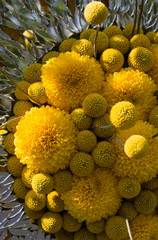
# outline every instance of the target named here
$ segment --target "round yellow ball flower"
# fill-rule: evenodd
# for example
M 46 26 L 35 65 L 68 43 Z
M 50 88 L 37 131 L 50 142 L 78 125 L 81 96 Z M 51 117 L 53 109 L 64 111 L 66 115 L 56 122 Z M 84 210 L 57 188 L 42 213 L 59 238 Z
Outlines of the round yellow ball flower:
M 85 113 L 85 112 L 82 108 L 78 108 L 76 109 L 71 112 L 71 116 L 72 120 L 77 128 L 77 129 L 81 130 L 85 130 L 91 127 L 92 123 L 92 117 L 91 117 Z
M 156 85 L 155 85 L 153 80 L 146 74 L 137 70 L 136 71 L 130 68 L 124 68 L 126 69 L 121 69 L 120 72 L 116 72 L 112 74 L 109 74 L 104 85 L 103 95 L 104 95 L 107 101 L 108 106 L 108 110 L 110 110 L 112 106 L 118 102 L 123 101 L 128 101 L 134 104 L 138 113 L 139 117 L 139 119 L 147 120 L 148 119 L 148 115 L 150 111 L 157 103 L 156 97 L 154 96 L 154 92 L 157 90 Z
M 16 126 L 17 126 L 20 119 L 19 117 L 13 116 L 9 118 L 8 121 L 7 126 L 7 130 L 14 133 L 16 132 Z
M 43 104 L 47 102 L 47 96 L 45 92 L 45 88 L 43 86 L 42 82 L 37 82 L 33 83 L 29 86 L 28 90 L 28 94 L 30 97 L 30 101 L 34 103 L 36 103 L 36 102 L 40 104 Z
M 34 177 L 35 173 L 32 169 L 27 168 L 27 167 L 26 165 L 23 169 L 21 176 L 22 176 L 22 181 L 25 185 L 26 186 L 29 188 L 32 188 L 32 178 Z
M 77 40 L 74 38 L 70 38 L 68 39 L 67 39 L 61 42 L 61 44 L 59 46 L 59 52 L 65 53 L 66 52 L 71 52 L 71 50 L 72 44 Z
M 158 188 L 158 176 L 149 181 L 142 184 L 142 187 L 148 190 L 154 190 Z
M 96 52 L 99 54 L 101 54 L 104 50 L 108 48 L 109 44 L 109 40 L 106 34 L 100 31 L 99 30 L 98 35 L 96 41 Z M 89 37 L 89 40 L 92 44 L 94 47 L 94 42 L 96 34 L 96 32 L 92 33 Z
M 83 178 L 76 178 L 72 188 L 70 191 L 68 191 L 61 196 L 64 201 L 65 205 L 65 209 L 75 218 L 80 222 L 87 220 L 87 222 L 99 221 L 103 218 L 114 215 L 118 209 L 120 205 L 120 196 L 116 187 L 116 180 L 114 176 L 113 176 L 111 172 L 105 169 L 101 169 L 97 168 L 90 176 Z
M 67 170 L 59 170 L 58 172 L 53 175 L 54 184 L 54 188 L 59 192 L 62 193 L 68 191 L 72 188 L 73 181 L 73 177 L 71 172 Z
M 115 25 L 111 25 L 113 26 L 109 26 L 104 29 L 103 32 L 104 33 L 108 36 L 109 40 L 112 36 L 117 35 L 123 35 L 123 33 L 121 29 L 117 26 Z
M 25 199 L 26 195 L 28 191 L 28 189 L 23 183 L 21 179 L 22 178 L 16 178 L 13 184 L 13 189 L 16 196 L 16 197 L 21 199 Z
M 124 63 L 124 57 L 122 53 L 118 50 L 117 49 L 109 48 L 110 49 L 106 49 L 102 54 L 100 58 L 100 62 L 102 67 L 104 71 L 109 72 L 114 72 L 119 71 L 122 67 Z
M 151 44 L 154 44 L 154 38 L 156 33 L 152 31 L 150 31 L 146 33 L 146 35 L 150 41 Z
M 87 39 L 88 40 L 90 35 L 95 32 L 97 31 L 93 29 L 87 29 L 83 31 L 80 33 L 80 39 Z
M 105 232 L 110 239 L 115 240 L 115 239 L 119 240 L 123 240 L 128 237 L 128 232 L 126 224 L 125 218 L 124 218 L 120 216 L 114 216 L 110 218 L 109 218 L 106 223 L 105 228 Z
M 145 215 L 141 214 L 138 216 L 130 222 L 131 233 L 133 238 L 133 240 L 152 240 L 150 239 L 157 240 L 158 238 L 158 217 L 156 214 L 155 216 L 151 215 Z
M 152 53 L 149 49 L 142 47 L 137 47 L 132 50 L 131 51 L 128 56 L 128 63 L 129 67 L 131 67 L 135 70 L 137 69 L 144 72 L 149 72 L 152 67 L 153 67 L 154 61 L 154 57 Z
M 99 234 L 96 234 L 96 239 L 99 240 L 110 240 L 108 237 L 105 233 L 106 232 L 103 232 Z
M 81 227 L 82 223 L 79 223 L 77 219 L 73 218 L 68 212 L 65 212 L 63 216 L 63 227 L 66 231 L 70 232 L 74 232 L 78 231 Z
M 8 160 L 7 165 L 7 169 L 9 173 L 15 177 L 20 177 L 21 175 L 21 173 L 23 169 L 23 164 L 20 163 L 20 159 L 19 159 L 15 156 L 11 156 Z
M 24 72 L 24 77 L 25 81 L 32 83 L 36 82 L 41 80 L 41 72 L 42 64 L 38 63 L 34 63 L 30 65 L 24 69 L 23 74 Z
M 136 210 L 140 213 L 144 214 L 148 214 L 152 213 L 155 209 L 155 208 L 157 205 L 157 199 L 155 195 L 152 191 L 146 190 L 142 190 L 138 196 L 134 199 L 134 206 Z
M 50 174 L 39 173 L 37 175 L 36 173 L 32 179 L 32 188 L 36 193 L 43 194 L 47 194 L 52 191 L 54 183 L 53 180 L 52 176 L 48 175 Z
M 26 81 L 21 81 L 17 83 L 18 87 L 16 87 L 15 93 L 15 97 L 19 100 L 29 100 L 28 96 L 26 95 L 28 91 L 28 89 L 30 85 L 30 83 Z
M 138 116 L 137 111 L 135 107 L 131 102 L 126 101 L 122 101 L 117 103 L 111 108 L 110 113 L 110 120 L 114 127 L 116 128 L 123 129 L 121 130 L 127 129 L 133 127 L 136 123 L 138 119 Z
M 36 193 L 32 190 L 31 190 L 28 192 L 27 193 L 25 197 L 25 203 L 28 208 L 32 210 L 38 211 L 43 209 L 46 205 L 46 195 L 44 194 L 40 194 Z
M 93 131 L 95 134 L 96 135 L 101 138 L 108 138 L 112 136 L 114 134 L 115 130 L 115 129 L 111 123 L 110 119 L 110 115 L 106 113 L 100 117 L 94 119 L 92 127 Z M 108 128 L 101 128 L 104 126 L 111 126 Z
M 149 148 L 148 154 L 142 158 L 140 159 L 132 159 L 128 157 L 127 156 L 124 151 L 124 148 L 115 140 L 113 140 L 114 146 L 115 144 L 115 149 L 117 154 L 117 158 L 115 163 L 113 167 L 113 170 L 118 177 L 130 177 L 136 179 L 141 183 L 146 182 L 150 180 L 155 177 L 156 177 L 158 170 L 158 150 L 157 146 L 158 142 L 158 138 L 151 137 L 157 133 L 157 129 L 155 129 L 153 125 L 151 125 L 148 123 L 141 120 L 139 120 L 135 125 L 135 126 L 129 129 L 125 130 L 117 130 L 116 133 L 116 137 L 124 144 L 125 142 L 130 136 L 135 135 L 140 135 L 146 138 L 148 142 Z
M 42 228 L 45 232 L 51 233 L 55 233 L 59 231 L 61 229 L 62 225 L 63 224 L 61 215 L 57 213 L 47 212 L 42 216 L 41 220 L 41 224 Z
M 157 44 L 158 44 L 158 33 L 156 33 L 154 37 L 154 43 Z
M 153 125 L 158 128 L 158 106 L 155 106 L 151 111 L 149 115 L 149 123 Z
M 130 45 L 131 49 L 137 48 L 138 47 L 142 47 L 150 49 L 150 41 L 146 35 L 141 34 L 137 34 L 133 36 L 130 40 Z
M 122 54 L 124 54 L 128 52 L 130 45 L 129 40 L 125 37 L 121 35 L 115 35 L 111 37 L 109 41 L 109 47 L 115 49 L 119 50 Z
M 48 102 L 53 105 L 67 111 L 71 111 L 76 108 L 80 107 L 83 100 L 87 95 L 93 92 L 100 92 L 103 84 L 104 78 L 104 73 L 102 70 L 100 65 L 95 59 L 88 56 L 82 56 L 74 51 L 70 53 L 69 52 L 60 54 L 58 58 L 50 59 L 46 65 L 43 65 L 42 72 L 42 76 L 43 86 L 45 87 L 46 93 L 48 97 Z
M 105 221 L 103 218 L 99 221 L 90 222 L 86 222 L 86 226 L 87 228 L 91 233 L 98 234 L 104 231 L 105 227 Z
M 27 101 L 17 101 L 14 106 L 13 108 L 13 112 L 16 117 L 17 117 L 25 115 L 25 114 L 28 110 L 29 112 L 30 110 L 33 106 L 33 104 L 31 102 Z
M 112 166 L 116 160 L 116 155 L 115 151 L 114 146 L 113 144 L 107 141 L 102 141 L 97 144 L 97 145 L 94 149 L 92 153 L 92 156 L 94 161 L 98 166 L 103 167 L 112 167 Z
M 141 186 L 139 181 L 138 180 L 126 177 L 127 178 L 123 178 L 119 181 L 118 186 L 119 194 L 120 192 L 121 197 L 126 198 L 128 199 L 133 198 L 137 196 L 141 190 Z
M 158 64 L 158 45 L 154 44 L 152 44 L 150 50 L 152 53 L 154 57 L 154 61 L 153 65 L 151 69 L 148 73 L 148 74 L 154 81 L 158 88 L 158 70 L 157 72 Z
M 130 221 L 134 219 L 134 217 L 135 219 L 138 213 L 135 208 L 132 202 L 128 201 L 126 202 L 124 202 L 122 203 L 120 208 L 117 214 L 120 216 L 121 216 L 128 219 Z
M 67 232 L 67 231 L 62 228 L 61 228 L 59 232 L 58 230 L 58 232 L 54 234 L 56 238 L 56 240 L 64 240 L 62 239 L 67 240 L 74 240 L 74 233 Z
M 85 227 L 80 228 L 78 231 L 75 232 L 74 236 L 74 240 L 79 240 L 83 239 L 88 240 L 95 240 L 96 238 L 95 239 L 95 234 L 90 233 Z
M 76 52 L 80 54 L 81 55 L 87 55 L 91 57 L 92 57 L 94 52 L 93 49 L 92 43 L 88 40 L 84 39 L 81 39 L 79 40 L 74 41 L 73 45 L 72 43 L 72 47 L 71 50 Z
M 55 51 L 51 51 L 47 53 L 43 56 L 42 60 L 42 64 L 44 64 L 51 58 L 58 57 L 59 56 L 59 52 Z
M 101 95 L 97 93 L 92 93 L 88 95 L 87 95 L 84 100 L 82 104 L 83 109 L 87 115 L 91 116 L 92 117 L 98 117 L 102 116 L 105 112 L 107 107 L 107 102 L 105 98 Z
M 131 24 L 128 24 L 124 27 L 123 32 L 123 34 L 126 38 L 131 39 L 132 35 L 133 29 L 134 24 L 133 23 L 129 23 Z M 136 23 L 135 32 L 134 30 L 134 35 L 137 34 L 137 30 L 138 26 Z M 141 27 L 140 28 L 139 33 L 142 34 L 143 34 L 143 31 Z
M 29 209 L 26 205 L 25 203 L 24 206 L 24 210 L 28 218 L 35 220 L 33 219 L 38 219 L 42 217 L 45 212 L 45 209 L 40 210 L 38 211 Z
M 88 130 L 82 130 L 84 131 L 80 131 L 77 136 L 77 148 L 79 151 L 88 152 L 92 152 L 92 150 L 96 147 L 97 143 L 97 139 L 95 135 L 92 131 Z
M 71 154 L 75 152 L 76 136 L 76 130 L 74 125 L 69 115 L 65 112 L 55 108 L 48 106 L 40 108 L 35 107 L 31 109 L 31 111 L 26 113 L 25 117 L 21 118 L 18 124 L 16 133 L 15 134 L 15 152 L 18 158 L 20 158 L 23 164 L 27 164 L 28 168 L 46 173 L 53 173 L 59 170 L 64 168 L 68 165 Z
M 10 133 L 6 135 L 4 141 L 3 142 L 5 149 L 9 154 L 14 155 L 15 153 L 15 149 L 14 140 L 15 138 L 14 133 Z
M 84 10 L 84 16 L 87 22 L 92 25 L 97 25 L 103 23 L 107 18 L 108 14 L 108 10 L 106 6 L 103 3 L 95 1 L 93 2 L 92 2 L 86 5 L 85 9 Z
M 83 152 L 80 152 L 76 153 L 70 161 L 70 168 L 73 174 L 74 174 L 79 177 L 84 177 L 90 175 L 91 171 L 92 172 L 94 168 L 94 162 L 91 155 L 87 153 Z
M 55 212 L 60 212 L 64 210 L 64 203 L 59 194 L 57 191 L 54 191 L 50 192 L 47 196 L 47 207 L 50 211 Z
M 149 150 L 149 147 L 148 142 L 146 138 L 140 135 L 133 135 L 129 137 L 126 141 L 124 145 L 124 150 L 126 154 L 129 158 L 135 159 L 139 159 L 145 157 Z

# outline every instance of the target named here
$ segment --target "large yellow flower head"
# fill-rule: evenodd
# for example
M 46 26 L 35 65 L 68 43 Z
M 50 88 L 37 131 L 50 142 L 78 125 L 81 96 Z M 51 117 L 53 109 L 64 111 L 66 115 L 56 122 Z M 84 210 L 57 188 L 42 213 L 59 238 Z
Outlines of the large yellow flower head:
M 27 112 L 25 116 L 21 119 L 17 127 L 17 130 L 15 134 L 15 152 L 17 156 L 23 164 L 27 164 L 28 168 L 34 170 L 42 172 L 53 173 L 59 169 L 63 169 L 68 165 L 71 154 L 75 152 L 76 134 L 76 130 L 73 123 L 70 118 L 69 114 L 49 106 L 42 106 L 41 108 L 33 107 L 30 112 Z
M 148 114 L 150 111 L 156 104 L 157 103 L 156 96 L 154 96 L 154 92 L 156 91 L 156 85 L 155 85 L 153 80 L 146 74 L 137 70 L 136 71 L 130 68 L 124 68 L 126 69 L 121 69 L 120 72 L 116 72 L 112 74 L 109 74 L 106 80 L 104 87 L 104 95 L 107 100 L 108 105 L 110 110 L 111 107 L 116 103 L 120 101 L 128 101 L 134 104 L 139 115 L 139 118 L 145 120 L 148 118 Z
M 101 169 L 96 169 L 90 176 L 83 178 L 76 178 L 74 183 L 72 189 L 62 195 L 65 205 L 65 207 L 72 216 L 77 219 L 81 222 L 87 219 L 87 222 L 98 221 L 102 219 L 115 214 L 120 205 L 120 201 L 121 199 L 118 193 L 116 186 L 116 178 L 112 175 L 110 171 Z
M 77 53 L 73 51 L 73 52 L 60 53 L 59 57 L 50 59 L 47 64 L 43 66 L 42 71 L 42 76 L 41 76 L 46 93 L 48 97 L 48 101 L 50 104 L 65 110 L 70 111 L 80 106 L 81 106 L 83 99 L 90 93 L 96 92 L 100 92 L 103 84 L 104 78 L 104 73 L 100 65 L 95 59 L 88 56 L 81 56 Z
M 124 148 L 115 140 L 112 142 L 115 144 L 115 148 L 118 156 L 114 165 L 114 171 L 117 176 L 122 177 L 129 177 L 137 179 L 141 182 L 140 183 L 146 182 L 150 180 L 155 177 L 158 173 L 158 139 L 157 137 L 153 138 L 151 137 L 157 133 L 157 129 L 152 125 L 148 123 L 141 120 L 139 120 L 135 125 L 135 126 L 129 129 L 125 130 L 118 130 L 116 133 L 116 137 L 124 144 L 127 139 L 132 135 L 141 135 L 147 139 L 149 148 L 148 153 L 147 155 L 140 159 L 134 159 L 128 158 L 124 151 Z

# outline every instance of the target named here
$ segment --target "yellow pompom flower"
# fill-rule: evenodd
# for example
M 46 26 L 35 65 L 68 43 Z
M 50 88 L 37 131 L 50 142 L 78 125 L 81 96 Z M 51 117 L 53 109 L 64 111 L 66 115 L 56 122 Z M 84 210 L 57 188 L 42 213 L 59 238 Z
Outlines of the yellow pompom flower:
M 96 234 L 96 239 L 99 240 L 110 240 L 108 237 L 105 233 L 106 232 L 103 232 L 99 234 Z
M 116 180 L 114 176 L 113 176 L 111 172 L 105 169 L 96 169 L 90 176 L 83 178 L 75 178 L 75 182 L 71 190 L 66 192 L 61 196 L 64 201 L 65 205 L 65 209 L 75 218 L 80 222 L 87 220 L 87 222 L 98 221 L 109 216 L 114 215 L 117 211 L 120 205 L 120 197 L 116 187 Z
M 156 105 L 151 111 L 149 115 L 149 123 L 153 125 L 157 128 L 158 128 L 158 105 Z
M 19 121 L 15 135 L 15 152 L 18 158 L 20 158 L 23 164 L 27 164 L 28 168 L 46 173 L 55 173 L 59 168 L 63 169 L 68 165 L 71 154 L 75 152 L 76 136 L 76 130 L 74 125 L 69 115 L 65 112 L 55 108 L 48 106 L 42 106 L 41 108 L 33 107 L 30 112 L 27 112 L 25 116 Z
M 101 95 L 97 93 L 92 93 L 88 95 L 84 98 L 84 100 L 82 104 L 83 109 L 87 115 L 91 116 L 92 117 L 98 117 L 102 116 L 105 112 L 107 107 L 107 102 L 105 98 Z
M 16 178 L 14 181 L 13 185 L 13 189 L 15 194 L 17 198 L 24 199 L 25 199 L 27 193 L 29 189 L 24 185 L 21 179 L 22 178 Z
M 54 188 L 59 192 L 62 193 L 68 191 L 72 188 L 73 178 L 72 173 L 70 171 L 66 170 L 59 170 L 58 172 L 53 175 L 54 184 Z
M 146 138 L 148 142 L 149 148 L 148 154 L 144 157 L 140 159 L 134 159 L 128 158 L 124 151 L 124 148 L 115 140 L 113 140 L 114 146 L 115 144 L 115 149 L 117 154 L 117 158 L 115 163 L 113 167 L 113 169 L 115 173 L 118 177 L 129 177 L 137 179 L 141 183 L 146 182 L 150 180 L 155 177 L 156 177 L 158 170 L 158 150 L 157 146 L 158 142 L 158 138 L 151 137 L 157 133 L 157 129 L 155 129 L 153 125 L 151 125 L 148 123 L 141 120 L 139 120 L 135 125 L 135 126 L 129 129 L 125 130 L 117 130 L 116 135 L 117 138 L 124 144 L 127 139 L 132 135 L 140 135 Z
M 121 216 L 128 219 L 130 221 L 134 219 L 134 217 L 135 219 L 138 213 L 135 208 L 132 202 L 128 201 L 124 202 L 121 204 L 120 210 L 119 208 L 117 215 L 118 214 L 120 216 Z
M 140 119 L 147 120 L 148 118 L 148 114 L 150 111 L 157 103 L 156 97 L 154 96 L 154 92 L 157 90 L 156 85 L 155 85 L 153 80 L 146 74 L 137 70 L 136 71 L 130 68 L 124 68 L 126 69 L 121 69 L 120 72 L 116 72 L 112 74 L 109 74 L 104 85 L 104 90 L 103 94 L 107 100 L 108 108 L 108 110 L 110 110 L 112 106 L 118 102 L 123 101 L 128 101 L 134 104 L 138 113 Z
M 30 85 L 30 83 L 26 81 L 21 81 L 16 84 L 20 87 L 18 88 L 17 86 L 15 92 L 15 97 L 19 100 L 29 100 L 28 96 L 24 93 L 27 93 L 28 91 L 28 89 Z
M 101 68 L 101 66 L 95 59 L 88 56 L 82 56 L 74 51 L 70 53 L 69 52 L 60 54 L 58 58 L 52 59 L 49 60 L 46 65 L 43 65 L 42 72 L 42 77 L 43 85 L 45 88 L 46 93 L 48 97 L 48 102 L 53 105 L 62 109 L 69 111 L 71 111 L 80 106 L 84 98 L 89 94 L 93 92 L 100 92 L 103 84 L 104 78 L 104 73 Z
M 157 44 L 158 44 L 158 33 L 156 33 L 154 37 L 154 43 Z
M 157 240 L 158 238 L 158 217 L 157 215 L 153 216 L 154 215 L 148 215 L 146 216 L 142 214 L 141 214 L 138 216 L 133 220 L 132 220 L 130 224 L 131 232 L 133 240 L 152 240 L 150 239 Z
M 21 175 L 21 173 L 23 169 L 23 164 L 20 163 L 20 159 L 19 159 L 15 156 L 11 156 L 8 160 L 7 164 L 7 168 L 8 172 L 14 176 L 15 177 L 20 177 Z
M 140 135 L 133 135 L 129 137 L 126 141 L 124 145 L 124 150 L 126 154 L 129 158 L 135 159 L 139 159 L 145 157 L 149 150 L 149 147 L 148 142 L 146 138 Z
M 109 47 L 115 49 L 119 50 L 122 54 L 124 54 L 128 52 L 130 45 L 129 40 L 125 37 L 121 35 L 115 35 L 111 37 L 109 41 Z
M 148 190 L 154 190 L 158 188 L 158 176 L 149 181 L 142 184 L 142 187 Z
M 130 102 L 126 101 L 122 101 L 117 103 L 111 108 L 110 113 L 110 120 L 114 127 L 116 128 L 123 129 L 121 130 L 127 129 L 133 127 L 136 123 L 138 119 L 138 115 L 135 106 Z
M 34 103 L 36 103 L 36 102 L 40 104 L 43 104 L 47 102 L 47 96 L 45 92 L 45 88 L 43 86 L 42 82 L 34 82 L 36 83 L 33 83 L 29 86 L 28 91 L 28 95 L 31 97 L 30 100 L 31 101 Z
M 76 109 L 71 112 L 71 116 L 72 120 L 77 128 L 77 129 L 81 130 L 85 130 L 90 128 L 92 124 L 92 117 L 91 117 L 85 113 L 85 112 L 82 108 L 78 108 Z
M 13 116 L 9 118 L 8 121 L 7 126 L 7 130 L 14 133 L 16 132 L 16 126 L 17 126 L 20 119 L 19 117 Z
M 41 220 L 41 224 L 42 228 L 45 232 L 51 233 L 55 233 L 58 232 L 61 228 L 63 223 L 61 215 L 57 213 L 47 212 L 42 216 Z
M 97 143 L 97 139 L 95 135 L 92 131 L 88 130 L 82 130 L 84 131 L 80 131 L 77 136 L 77 148 L 79 151 L 88 152 L 92 152 L 92 150 L 96 147 Z
M 158 88 L 158 70 L 157 72 L 158 64 L 158 45 L 154 44 L 152 44 L 150 50 L 152 53 L 154 57 L 154 61 L 153 65 L 151 69 L 148 73 L 148 74 L 154 81 Z
M 25 81 L 32 83 L 36 82 L 41 80 L 41 72 L 42 64 L 38 63 L 34 63 L 30 65 L 24 69 L 23 74 L 24 72 L 24 77 Z
M 94 168 L 94 162 L 91 155 L 87 153 L 83 152 L 80 152 L 76 153 L 70 161 L 70 168 L 73 174 L 74 174 L 79 177 L 84 177 L 90 175 L 91 171 L 92 172 Z
M 106 34 L 100 31 L 99 30 L 98 35 L 96 41 L 96 50 L 98 54 L 101 54 L 104 50 L 108 48 L 109 44 L 109 40 Z M 94 47 L 94 43 L 96 32 L 92 33 L 89 37 L 89 40 L 92 44 Z
M 59 56 L 59 52 L 55 51 L 51 51 L 47 53 L 43 56 L 42 60 L 42 64 L 44 64 L 51 58 L 58 57 Z
M 109 48 L 110 49 L 106 49 L 102 54 L 100 58 L 100 62 L 102 67 L 104 71 L 109 72 L 114 72 L 119 71 L 122 67 L 124 63 L 124 57 L 122 53 L 118 50 L 117 49 Z
M 86 226 L 87 228 L 91 233 L 98 234 L 104 231 L 105 227 L 105 221 L 103 218 L 99 221 L 90 222 L 86 222 Z
M 114 216 L 110 218 L 109 218 L 106 223 L 105 228 L 105 232 L 110 239 L 115 240 L 115 239 L 119 240 L 123 240 L 128 237 L 128 232 L 126 224 L 126 222 L 125 218 L 124 218 L 120 216 Z
M 67 232 L 67 231 L 62 228 L 61 228 L 59 232 L 58 230 L 58 232 L 54 234 L 56 239 L 57 240 L 64 240 L 62 239 L 67 240 L 74 240 L 74 236 L 73 238 L 74 234 L 74 233 Z
M 53 180 L 52 176 L 48 175 L 50 174 L 38 173 L 33 176 L 31 184 L 32 184 L 32 188 L 36 193 L 43 194 L 47 194 L 52 191 L 54 183 Z
M 65 212 L 63 215 L 63 227 L 66 231 L 71 232 L 75 232 L 79 230 L 81 228 L 82 224 L 83 223 L 79 223 L 77 219 L 73 218 L 68 212 Z
M 29 112 L 30 110 L 33 106 L 33 104 L 31 102 L 27 101 L 17 101 L 14 106 L 13 108 L 13 112 L 16 117 L 17 117 L 25 115 L 25 114 L 28 110 Z
M 71 50 L 72 44 L 77 40 L 74 38 L 70 38 L 68 39 L 67 39 L 61 42 L 61 44 L 59 46 L 59 52 L 65 53 L 66 52 L 71 52 Z
M 27 166 L 25 166 L 22 171 L 21 177 L 22 175 L 22 181 L 25 185 L 26 186 L 29 188 L 32 188 L 32 178 L 34 177 L 35 173 L 32 169 L 27 168 Z
M 144 214 L 148 214 L 152 213 L 155 209 L 155 208 L 157 205 L 157 199 L 155 195 L 152 191 L 146 190 L 142 190 L 138 196 L 134 199 L 134 206 L 136 210 L 140 213 Z
M 121 197 L 126 198 L 128 199 L 133 198 L 137 196 L 141 190 L 141 186 L 139 181 L 138 180 L 126 177 L 127 178 L 123 178 L 119 181 L 118 186 L 119 194 L 120 192 Z
M 154 44 L 154 38 L 156 33 L 152 31 L 150 31 L 146 33 L 146 35 L 150 41 L 151 44 Z
M 98 166 L 103 167 L 112 167 L 112 166 L 116 160 L 116 155 L 115 151 L 114 146 L 113 144 L 107 141 L 102 141 L 97 144 L 97 145 L 94 149 L 92 153 L 92 156 L 94 161 Z
M 121 29 L 117 26 L 115 25 L 111 25 L 113 26 L 109 26 L 104 29 L 103 32 L 104 33 L 109 37 L 107 38 L 111 38 L 112 36 L 119 35 L 123 35 L 123 33 Z
M 76 231 L 74 235 L 74 239 L 72 240 L 83 240 L 81 239 L 90 240 L 96 240 L 95 236 L 96 235 L 91 233 L 84 227 L 81 228 L 77 231 Z
M 93 29 L 87 29 L 83 31 L 80 33 L 80 39 L 87 39 L 88 40 L 90 35 L 95 32 L 97 31 Z
M 14 155 L 15 153 L 15 149 L 14 140 L 15 138 L 14 133 L 10 133 L 6 135 L 4 141 L 3 142 L 5 149 L 9 154 Z
M 134 24 L 133 23 L 129 23 L 131 24 L 128 24 L 124 27 L 123 32 L 123 34 L 126 38 L 131 39 L 132 35 L 133 29 Z M 136 23 L 135 32 L 134 30 L 134 35 L 137 34 L 137 30 L 138 26 Z M 140 32 L 138 33 L 143 34 L 143 31 L 141 27 L 140 28 Z
M 64 210 L 64 203 L 59 194 L 57 191 L 54 191 L 50 192 L 47 196 L 47 207 L 50 211 L 55 212 L 60 212 Z
M 95 1 L 93 2 L 92 2 L 86 5 L 85 9 L 84 10 L 84 16 L 87 22 L 92 25 L 97 25 L 103 23 L 107 18 L 108 14 L 108 10 L 106 6 L 103 3 Z
M 94 53 L 92 44 L 89 40 L 83 39 L 79 39 L 81 40 L 76 40 L 72 45 L 72 46 L 71 50 L 76 52 L 80 54 L 81 55 L 87 55 L 91 57 L 93 56 L 93 51 Z
M 35 220 L 33 219 L 38 219 L 42 217 L 45 212 L 45 209 L 43 209 L 38 211 L 29 209 L 25 203 L 24 205 L 24 210 L 28 218 L 32 219 Z
M 28 192 L 27 193 L 25 197 L 25 203 L 28 208 L 32 210 L 38 211 L 43 209 L 46 205 L 46 195 L 44 194 L 40 194 L 36 193 L 32 190 L 31 190 Z
M 150 41 L 146 35 L 141 34 L 137 34 L 133 36 L 130 40 L 130 45 L 131 49 L 137 48 L 138 47 L 142 47 L 150 49 Z
M 149 72 L 153 66 L 154 62 L 154 57 L 152 53 L 149 49 L 142 47 L 137 47 L 132 50 L 131 51 L 128 56 L 128 63 L 129 67 L 133 68 L 134 70 L 138 70 L 137 69 L 146 73 L 147 72 Z

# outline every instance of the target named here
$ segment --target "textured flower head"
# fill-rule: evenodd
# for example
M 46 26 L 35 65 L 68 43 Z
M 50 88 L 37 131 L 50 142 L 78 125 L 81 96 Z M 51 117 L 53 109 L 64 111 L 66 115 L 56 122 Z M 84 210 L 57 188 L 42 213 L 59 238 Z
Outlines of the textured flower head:
M 28 167 L 39 172 L 43 172 L 54 173 L 59 169 L 63 169 L 68 165 L 71 154 L 75 151 L 76 135 L 76 130 L 73 123 L 70 118 L 69 114 L 59 110 L 52 107 L 47 106 L 45 107 L 43 106 L 40 108 L 35 107 L 31 109 L 31 111 L 26 113 L 25 117 L 21 119 L 17 127 L 17 130 L 15 134 L 15 145 L 16 149 L 15 152 L 17 156 L 23 164 L 27 164 Z
M 80 106 L 82 102 L 86 95 L 90 93 L 96 92 L 100 92 L 103 84 L 104 78 L 104 73 L 102 70 L 100 65 L 95 59 L 88 56 L 82 56 L 75 52 L 68 52 L 64 53 L 60 53 L 59 57 L 50 59 L 47 64 L 43 66 L 42 71 L 42 76 L 41 76 L 46 93 L 48 97 L 48 101 L 50 104 L 65 110 L 70 111 Z

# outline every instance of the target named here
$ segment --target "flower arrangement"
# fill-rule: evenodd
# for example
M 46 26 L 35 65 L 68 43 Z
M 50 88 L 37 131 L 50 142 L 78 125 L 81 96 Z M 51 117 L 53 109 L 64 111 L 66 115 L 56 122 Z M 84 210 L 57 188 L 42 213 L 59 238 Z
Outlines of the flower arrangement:
M 108 9 L 103 3 L 95 1 L 90 3 L 85 7 L 84 16 L 87 22 L 92 25 L 97 25 L 97 29 L 87 29 L 82 31 L 78 38 L 72 37 L 61 42 L 57 49 L 49 51 L 40 60 L 29 65 L 23 70 L 23 78 L 16 86 L 14 97 L 16 101 L 12 109 L 12 114 L 6 123 L 1 126 L 5 126 L 8 132 L 3 142 L 5 149 L 8 154 L 7 170 L 14 178 L 13 190 L 16 198 L 24 203 L 24 210 L 29 219 L 35 222 L 39 228 L 59 240 L 106 240 L 143 240 L 158 240 L 158 122 L 157 97 L 156 93 L 157 87 L 157 71 L 158 63 L 157 58 L 158 54 L 157 35 L 153 32 L 145 34 L 139 24 L 128 24 L 123 29 L 115 25 L 100 29 L 101 24 L 107 19 Z M 32 33 L 30 38 L 34 39 Z

